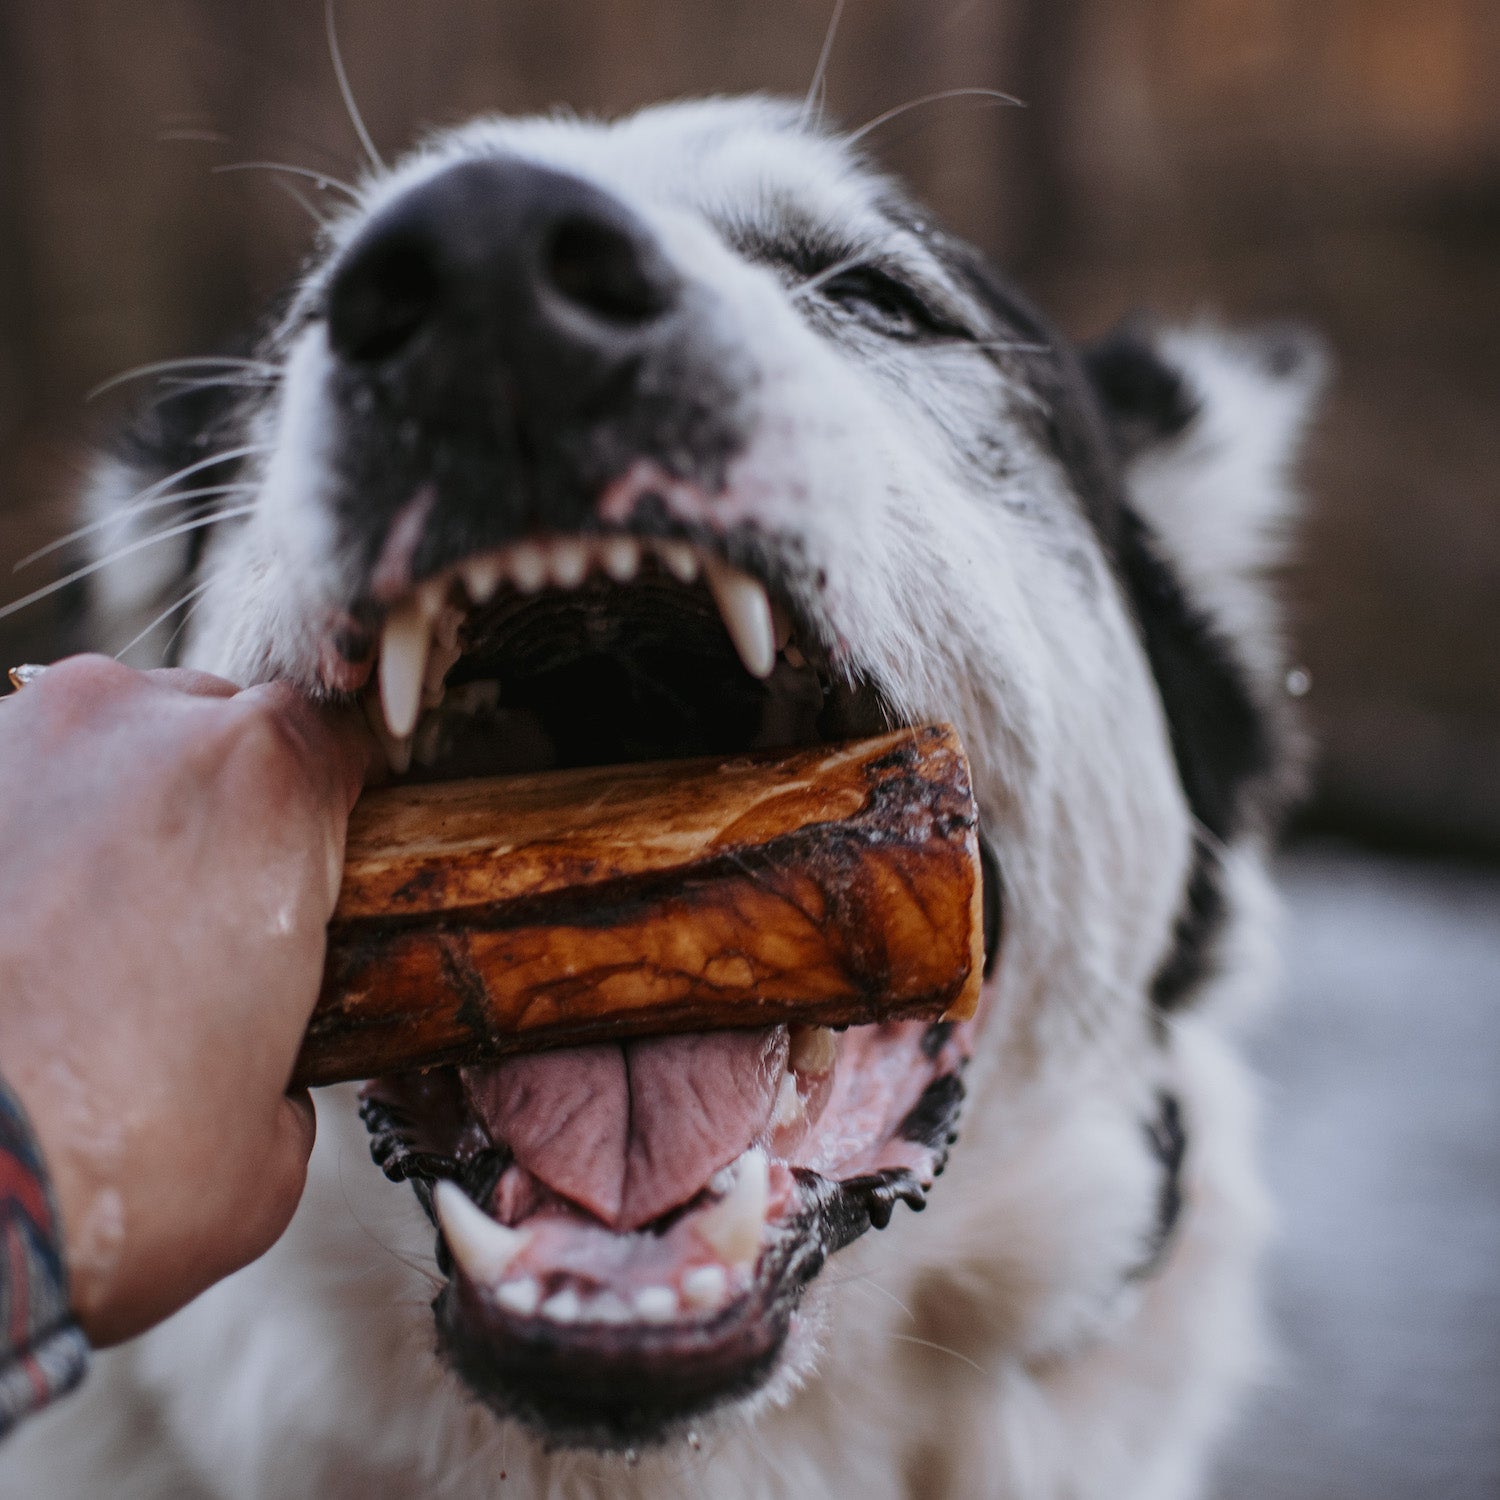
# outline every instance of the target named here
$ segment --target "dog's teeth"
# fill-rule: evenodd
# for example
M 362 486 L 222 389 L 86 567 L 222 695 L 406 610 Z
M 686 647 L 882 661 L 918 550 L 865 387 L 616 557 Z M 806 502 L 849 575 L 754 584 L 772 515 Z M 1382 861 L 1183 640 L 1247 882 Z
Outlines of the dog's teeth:
M 765 588 L 757 581 L 740 571 L 711 560 L 707 565 L 708 580 L 725 625 L 746 670 L 759 679 L 767 677 L 775 666 L 776 649 L 770 603 Z
M 725 1198 L 704 1214 L 697 1227 L 701 1236 L 731 1265 L 754 1262 L 759 1250 L 769 1196 L 769 1163 L 764 1151 L 754 1147 L 739 1158 L 734 1186 Z
M 588 571 L 590 557 L 588 545 L 580 540 L 564 539 L 552 543 L 548 549 L 549 573 L 554 582 L 564 588 L 575 588 L 582 582 Z
M 792 1027 L 789 1040 L 789 1065 L 792 1070 L 805 1076 L 822 1076 L 831 1070 L 837 1058 L 837 1040 L 831 1029 L 826 1027 Z
M 697 577 L 699 570 L 698 554 L 690 543 L 679 541 L 661 541 L 656 544 L 656 550 L 667 569 L 683 584 L 691 583 Z
M 521 542 L 510 549 L 508 557 L 508 569 L 510 577 L 519 591 L 528 594 L 537 592 L 545 585 L 548 573 L 547 557 L 542 547 L 535 543 Z
M 441 1230 L 454 1258 L 471 1280 L 487 1288 L 499 1285 L 506 1271 L 529 1240 L 528 1233 L 499 1224 L 482 1211 L 456 1183 L 441 1179 L 434 1187 L 433 1206 Z
M 463 619 L 461 611 L 445 607 L 434 622 L 432 639 L 423 678 L 422 707 L 436 708 L 443 701 L 445 677 L 463 654 L 458 638 Z
M 664 1285 L 642 1288 L 634 1294 L 633 1302 L 636 1313 L 644 1320 L 650 1322 L 668 1322 L 676 1317 L 678 1310 L 678 1298 L 672 1289 Z
M 724 1301 L 728 1286 L 728 1276 L 723 1267 L 716 1264 L 710 1264 L 695 1268 L 682 1277 L 682 1293 L 686 1302 L 697 1310 L 706 1311 L 717 1309 Z
M 519 1315 L 528 1317 L 535 1313 L 541 1301 L 541 1291 L 538 1282 L 530 1277 L 521 1277 L 504 1282 L 495 1293 L 495 1300 L 498 1304 Z
M 566 1286 L 540 1305 L 540 1312 L 543 1317 L 555 1322 L 567 1324 L 578 1321 L 582 1308 L 581 1300 L 576 1290 Z
M 462 567 L 461 572 L 469 598 L 475 604 L 484 604 L 493 596 L 503 575 L 503 567 L 500 559 L 493 556 L 486 556 L 469 560 Z
M 420 722 L 411 745 L 411 756 L 420 765 L 430 768 L 439 762 L 445 749 L 446 727 L 442 716 L 434 713 L 428 713 Z
M 413 752 L 413 742 L 411 738 L 399 739 L 392 736 L 386 726 L 383 709 L 376 695 L 366 693 L 360 700 L 367 721 L 386 758 L 391 771 L 395 775 L 403 775 L 410 768 Z
M 628 582 L 636 576 L 640 565 L 640 546 L 633 538 L 616 536 L 607 538 L 602 545 L 602 560 L 604 569 L 611 578 L 620 583 Z
M 606 1292 L 584 1302 L 582 1310 L 583 1321 L 616 1325 L 632 1322 L 632 1314 L 629 1307 L 622 1298 L 612 1292 Z
M 781 1130 L 799 1122 L 806 1113 L 793 1072 L 787 1071 L 782 1075 L 769 1124 L 773 1130 Z
M 427 620 L 435 620 L 444 609 L 446 605 L 451 585 L 451 577 L 444 576 L 426 581 L 416 592 L 416 604 L 418 609 Z
M 392 612 L 385 622 L 382 636 L 379 667 L 380 697 L 386 725 L 392 738 L 400 740 L 410 736 L 415 726 L 420 707 L 429 643 L 429 624 L 419 605 L 405 605 Z

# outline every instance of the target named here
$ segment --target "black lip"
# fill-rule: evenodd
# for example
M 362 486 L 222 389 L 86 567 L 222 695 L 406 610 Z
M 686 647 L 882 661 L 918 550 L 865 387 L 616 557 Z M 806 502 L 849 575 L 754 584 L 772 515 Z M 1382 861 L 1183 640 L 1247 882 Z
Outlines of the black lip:
M 549 1446 L 618 1451 L 668 1442 L 695 1419 L 755 1392 L 774 1370 L 800 1300 L 828 1258 L 872 1229 L 884 1229 L 900 1202 L 917 1212 L 925 1207 L 927 1188 L 915 1172 L 902 1168 L 836 1181 L 804 1168 L 794 1168 L 801 1209 L 774 1228 L 751 1289 L 713 1317 L 664 1325 L 562 1324 L 509 1312 L 482 1296 L 456 1266 L 439 1233 L 436 1258 L 448 1281 L 433 1303 L 440 1355 L 478 1399 L 499 1415 L 528 1424 Z M 430 1219 L 433 1182 L 453 1179 L 479 1202 L 488 1198 L 510 1157 L 492 1145 L 456 1156 L 430 1150 L 412 1136 L 413 1121 L 373 1096 L 361 1105 L 374 1159 L 392 1181 L 410 1181 Z M 944 1171 L 965 1095 L 961 1062 L 935 1076 L 894 1135 L 929 1152 L 928 1181 Z M 935 1060 L 949 1043 L 952 1028 L 939 1021 L 922 1037 L 921 1053 Z M 440 1078 L 425 1083 L 428 1113 L 445 1108 Z
M 663 1444 L 713 1410 L 754 1393 L 772 1373 L 804 1293 L 829 1256 L 873 1228 L 884 1228 L 899 1201 L 918 1211 L 925 1206 L 926 1192 L 914 1173 L 903 1169 L 837 1182 L 797 1168 L 803 1210 L 776 1230 L 776 1243 L 763 1255 L 753 1288 L 711 1319 L 666 1325 L 560 1325 L 538 1317 L 519 1317 L 485 1299 L 461 1273 L 453 1276 L 433 1303 L 440 1355 L 477 1398 L 501 1416 L 520 1421 L 537 1432 L 550 1447 L 619 1451 Z M 939 1151 L 934 1172 L 941 1172 L 947 1145 Z

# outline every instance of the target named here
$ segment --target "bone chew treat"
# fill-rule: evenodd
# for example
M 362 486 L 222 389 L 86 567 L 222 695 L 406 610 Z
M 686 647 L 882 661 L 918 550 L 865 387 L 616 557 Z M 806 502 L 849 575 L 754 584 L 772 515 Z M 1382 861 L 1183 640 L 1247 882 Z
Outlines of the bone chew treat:
M 984 964 L 978 822 L 966 759 L 951 727 L 929 726 L 856 743 L 711 760 L 626 766 L 392 788 L 366 793 L 351 819 L 343 886 L 332 921 L 323 989 L 299 1058 L 296 1082 L 314 1085 L 631 1035 L 791 1023 L 833 1025 L 907 1018 L 966 1018 L 974 1013 Z

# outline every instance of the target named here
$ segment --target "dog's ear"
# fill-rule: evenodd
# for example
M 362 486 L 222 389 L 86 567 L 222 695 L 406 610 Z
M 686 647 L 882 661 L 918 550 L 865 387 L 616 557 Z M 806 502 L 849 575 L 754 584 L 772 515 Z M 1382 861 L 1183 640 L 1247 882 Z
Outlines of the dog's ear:
M 1281 327 L 1234 333 L 1206 326 L 1157 330 L 1133 320 L 1084 352 L 1085 364 L 1101 397 L 1123 457 L 1130 501 L 1195 605 L 1227 639 L 1239 644 L 1246 666 L 1261 676 L 1281 673 L 1280 633 L 1265 575 L 1285 558 L 1297 510 L 1292 470 L 1328 371 L 1328 356 L 1317 336 L 1298 328 Z

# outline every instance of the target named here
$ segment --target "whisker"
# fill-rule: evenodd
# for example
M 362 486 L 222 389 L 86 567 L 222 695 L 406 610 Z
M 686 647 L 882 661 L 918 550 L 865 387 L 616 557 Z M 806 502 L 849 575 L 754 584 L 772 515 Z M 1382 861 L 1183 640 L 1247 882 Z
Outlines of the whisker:
M 196 379 L 180 376 L 161 376 L 158 382 L 162 387 L 177 390 L 238 389 L 263 390 L 275 385 L 279 377 L 235 374 L 217 378 L 206 376 Z
M 347 74 L 338 40 L 334 4 L 334 0 L 325 0 L 325 24 L 330 55 L 343 101 L 361 145 L 373 167 L 382 171 L 386 169 L 384 161 L 375 146 L 358 107 Z
M 286 163 L 259 160 L 236 163 L 222 164 L 209 169 L 213 175 L 256 170 L 285 173 L 309 179 L 322 189 L 332 188 L 345 194 L 356 204 L 359 200 L 359 193 L 355 187 L 325 172 Z
M 263 371 L 270 375 L 280 374 L 276 366 L 264 361 L 227 356 L 195 356 L 153 362 L 131 368 L 113 376 L 92 388 L 85 396 L 85 402 L 90 402 L 113 388 L 137 379 L 159 374 L 194 368 L 216 368 Z
M 237 449 L 228 450 L 196 462 L 140 491 L 124 504 L 116 508 L 107 516 L 90 523 L 20 559 L 13 567 L 13 574 L 72 541 L 91 534 L 127 517 L 155 507 L 153 502 L 181 480 L 223 463 L 270 451 L 266 445 L 252 445 Z M 181 499 L 198 498 L 217 492 L 227 493 L 242 486 L 236 484 L 168 495 L 164 503 L 172 503 Z
M 809 124 L 825 81 L 835 42 L 844 10 L 845 0 L 836 0 L 824 38 L 813 76 L 805 97 L 800 117 L 800 123 L 804 128 Z
M 948 1355 L 965 1364 L 983 1376 L 987 1376 L 991 1373 L 978 1363 L 952 1347 L 911 1335 L 892 1332 L 889 1337 L 895 1340 L 923 1347 Z
M 189 605 L 178 625 L 169 638 L 164 648 L 163 655 L 170 663 L 171 655 L 177 642 L 186 629 L 192 618 L 204 601 L 205 595 L 201 594 Z
M 155 139 L 161 143 L 180 142 L 191 142 L 220 145 L 230 145 L 230 137 L 224 133 L 204 128 L 173 128 L 159 131 Z
M 329 222 L 328 218 L 320 212 L 310 199 L 292 183 L 275 176 L 272 183 L 289 198 L 306 212 L 320 228 L 326 227 Z
M 233 493 L 252 493 L 259 487 L 251 484 L 234 484 L 199 488 L 173 493 L 147 501 L 133 502 L 114 510 L 109 514 L 54 540 L 18 561 L 13 567 L 13 572 L 17 572 L 31 563 L 58 550 L 72 542 L 151 510 L 168 507 L 186 501 Z
M 968 341 L 960 341 L 966 347 L 982 350 L 990 350 L 1044 354 L 1053 352 L 1053 345 L 1002 340 L 987 340 Z
M 863 257 L 856 255 L 835 263 L 805 280 L 793 289 L 788 295 L 794 299 L 816 290 L 827 282 L 847 270 L 853 269 L 863 263 Z
M 113 564 L 134 553 L 172 538 L 219 522 L 250 515 L 257 507 L 248 505 L 212 514 L 160 531 L 120 549 L 108 556 L 86 565 L 20 599 L 0 608 L 0 619 L 4 619 Z
M 116 653 L 116 660 L 123 660 L 124 656 L 141 643 L 177 611 L 197 598 L 216 580 L 213 576 L 188 591 L 162 612 L 128 643 Z M 177 632 L 168 641 L 168 650 L 175 640 Z
M 941 91 L 916 98 L 884 112 L 844 137 L 845 145 L 853 146 L 873 131 L 912 110 L 935 103 L 962 98 L 977 98 L 1022 108 L 1026 107 L 1024 101 L 1002 91 L 979 87 L 960 87 Z

